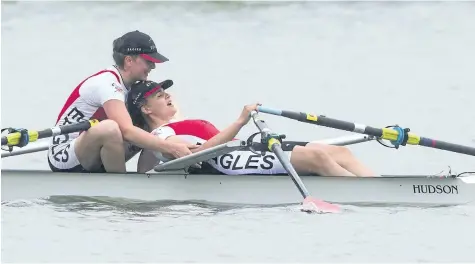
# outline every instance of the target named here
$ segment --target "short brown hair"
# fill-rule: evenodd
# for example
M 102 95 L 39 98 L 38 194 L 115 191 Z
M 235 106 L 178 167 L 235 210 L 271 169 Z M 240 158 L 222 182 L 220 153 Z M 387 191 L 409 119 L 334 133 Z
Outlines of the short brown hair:
M 114 48 L 121 44 L 119 43 L 124 41 L 123 40 L 121 37 L 119 37 L 113 41 L 113 54 L 112 56 L 115 63 L 119 68 L 123 69 L 124 65 L 124 61 L 126 56 L 130 56 L 135 59 L 138 55 L 126 55 L 120 52 Z

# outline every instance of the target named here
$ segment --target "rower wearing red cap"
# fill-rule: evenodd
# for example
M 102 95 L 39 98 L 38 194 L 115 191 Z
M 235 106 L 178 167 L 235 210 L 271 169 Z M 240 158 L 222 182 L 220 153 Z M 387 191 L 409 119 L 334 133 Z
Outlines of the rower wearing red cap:
M 146 80 L 151 70 L 155 68 L 155 64 L 169 61 L 166 57 L 158 53 L 156 45 L 150 36 L 139 31 L 131 31 L 113 41 L 113 57 L 115 64 L 88 77 L 75 88 L 65 102 L 57 118 L 55 126 L 60 126 L 79 122 L 91 119 L 97 119 L 102 121 L 85 132 L 54 136 L 48 150 L 48 162 L 52 171 L 69 172 L 126 172 L 125 163 L 142 148 L 163 152 L 176 158 L 191 154 L 190 148 L 195 148 L 195 146 L 167 141 L 154 136 L 138 127 L 134 126 L 125 104 L 126 97 L 131 85 L 137 81 Z
M 171 97 L 166 91 L 173 83 L 170 79 L 160 83 L 156 83 L 152 81 L 140 81 L 132 85 L 132 89 L 127 100 L 127 106 L 135 125 L 144 128 L 157 137 L 172 142 L 197 144 L 201 146 L 192 152 L 199 151 L 233 140 L 243 126 L 247 124 L 250 118 L 250 113 L 257 109 L 258 103 L 245 106 L 238 119 L 226 128 L 220 131 L 208 121 L 196 119 L 192 120 L 173 120 L 177 110 Z M 287 151 L 290 161 L 297 171 L 307 173 L 313 173 L 326 176 L 376 176 L 373 172 L 356 159 L 346 147 L 310 143 L 304 146 L 297 146 Z M 245 150 L 232 152 L 210 160 L 203 164 L 214 172 L 230 175 L 247 174 L 286 174 L 287 172 L 274 153 L 268 152 L 263 156 Z M 139 172 L 146 172 L 150 170 L 161 161 L 166 161 L 170 159 L 167 154 L 159 151 L 144 149 L 141 154 L 137 166 Z

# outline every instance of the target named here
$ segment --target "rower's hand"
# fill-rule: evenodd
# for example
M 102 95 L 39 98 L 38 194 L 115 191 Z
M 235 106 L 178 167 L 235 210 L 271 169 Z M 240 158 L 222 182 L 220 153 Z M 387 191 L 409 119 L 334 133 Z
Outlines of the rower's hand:
M 260 103 L 254 103 L 256 104 L 252 104 L 244 106 L 244 107 L 239 118 L 238 118 L 237 122 L 243 126 L 247 124 L 251 118 L 251 112 L 253 111 L 257 111 L 257 107 L 261 105 Z
M 167 150 L 168 154 L 167 156 L 170 156 L 174 158 L 180 158 L 192 154 L 192 150 L 198 148 L 199 146 L 200 145 L 191 144 L 187 144 L 179 143 L 169 142 Z

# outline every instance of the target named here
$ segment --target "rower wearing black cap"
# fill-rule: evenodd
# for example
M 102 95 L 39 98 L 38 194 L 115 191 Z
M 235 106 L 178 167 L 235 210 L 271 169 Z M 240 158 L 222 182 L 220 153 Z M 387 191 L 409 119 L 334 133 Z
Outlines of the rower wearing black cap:
M 133 124 L 125 104 L 126 97 L 132 84 L 141 80 L 146 80 L 151 70 L 155 68 L 155 64 L 169 61 L 166 57 L 159 53 L 155 43 L 149 35 L 139 31 L 131 31 L 113 41 L 113 57 L 115 64 L 88 77 L 75 88 L 65 102 L 57 118 L 55 126 L 61 126 L 91 119 L 97 119 L 102 121 L 85 132 L 57 136 L 53 137 L 48 151 L 48 161 L 52 171 L 75 172 L 126 172 L 125 163 L 142 148 L 152 149 L 166 153 L 176 158 L 191 154 L 190 148 L 194 148 L 195 146 L 166 141 L 154 136 Z
M 147 80 L 134 83 L 127 99 L 127 106 L 136 125 L 140 127 L 145 127 L 155 136 L 171 142 L 196 144 L 200 147 L 192 151 L 200 151 L 235 139 L 240 129 L 249 122 L 251 111 L 257 111 L 258 104 L 245 105 L 238 118 L 227 127 L 221 131 L 208 121 L 199 119 L 190 119 L 178 120 L 174 119 L 177 109 L 172 98 L 167 89 L 171 87 L 173 83 L 170 79 L 159 83 Z M 303 173 L 312 173 L 324 176 L 377 176 L 374 172 L 359 161 L 346 147 L 313 143 L 309 143 L 303 146 L 297 146 L 284 150 L 297 171 Z M 219 156 L 203 163 L 206 172 L 219 173 L 229 175 L 258 174 L 266 175 L 277 174 L 287 174 L 287 171 L 273 152 L 267 152 L 262 156 L 246 150 L 239 150 Z M 167 162 L 172 157 L 159 151 L 144 149 L 140 155 L 137 166 L 138 172 L 147 172 L 160 162 Z

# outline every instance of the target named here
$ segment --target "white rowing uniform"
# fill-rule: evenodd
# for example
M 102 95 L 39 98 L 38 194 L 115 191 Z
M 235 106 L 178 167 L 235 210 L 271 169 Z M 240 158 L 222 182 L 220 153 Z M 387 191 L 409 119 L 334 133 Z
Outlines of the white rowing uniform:
M 266 152 L 264 156 L 259 155 L 247 150 L 235 151 L 216 157 L 206 162 L 219 172 L 228 175 L 253 174 L 286 174 L 285 170 L 274 153 Z M 219 133 L 218 129 L 207 120 L 192 120 L 172 121 L 153 130 L 152 134 L 166 140 L 169 136 L 178 136 L 190 144 L 202 144 Z M 160 152 L 154 152 L 155 156 L 161 161 L 167 161 Z M 289 158 L 292 151 L 285 151 Z
M 107 118 L 103 106 L 105 102 L 114 99 L 125 102 L 128 90 L 125 86 L 122 78 L 117 68 L 114 66 L 96 73 L 83 80 L 71 93 L 60 112 L 57 118 L 55 126 L 59 126 L 76 123 L 87 120 L 94 119 L 101 121 Z M 79 132 L 63 135 L 59 135 L 52 138 L 48 151 L 48 159 L 50 166 L 53 171 L 85 171 L 80 164 L 74 150 L 75 141 L 81 133 Z M 136 154 L 140 149 L 130 144 L 126 143 L 124 144 L 127 159 Z

